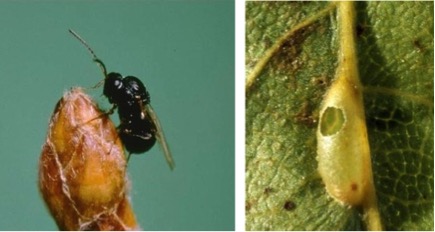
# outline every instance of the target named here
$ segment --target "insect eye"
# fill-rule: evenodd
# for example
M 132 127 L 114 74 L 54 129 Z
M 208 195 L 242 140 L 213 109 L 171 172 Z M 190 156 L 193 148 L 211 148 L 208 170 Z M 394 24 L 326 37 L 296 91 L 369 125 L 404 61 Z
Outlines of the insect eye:
M 121 80 L 116 80 L 114 81 L 114 85 L 115 87 L 116 85 L 117 89 L 121 89 L 122 88 L 122 84 L 123 85 Z
M 123 87 L 122 78 L 121 74 L 112 72 L 107 75 L 107 78 L 105 82 L 105 86 L 106 84 L 108 88 L 112 88 L 115 87 L 117 89 L 121 89 Z M 109 87 L 110 86 L 112 87 Z

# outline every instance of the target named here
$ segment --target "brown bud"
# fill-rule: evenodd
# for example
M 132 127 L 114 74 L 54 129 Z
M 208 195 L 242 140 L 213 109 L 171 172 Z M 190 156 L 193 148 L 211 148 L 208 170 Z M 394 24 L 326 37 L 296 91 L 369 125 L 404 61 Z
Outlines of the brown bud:
M 46 203 L 59 228 L 63 230 L 126 230 L 137 229 L 135 217 L 127 197 L 126 159 L 123 148 L 115 127 L 111 121 L 80 88 L 75 88 L 65 94 L 56 106 L 50 122 L 47 138 L 42 150 L 39 166 L 39 188 Z

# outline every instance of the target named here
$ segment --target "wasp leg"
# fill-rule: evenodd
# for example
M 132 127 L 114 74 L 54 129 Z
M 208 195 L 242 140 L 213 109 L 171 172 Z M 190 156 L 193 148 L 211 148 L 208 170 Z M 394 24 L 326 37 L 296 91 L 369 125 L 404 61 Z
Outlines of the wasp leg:
M 127 156 L 126 165 L 127 165 L 131 156 L 131 152 L 129 152 Z
M 110 110 L 99 115 L 80 124 L 79 126 L 87 124 L 97 119 L 103 118 L 103 117 L 107 116 L 112 115 L 117 107 L 118 106 L 114 105 L 113 106 Z

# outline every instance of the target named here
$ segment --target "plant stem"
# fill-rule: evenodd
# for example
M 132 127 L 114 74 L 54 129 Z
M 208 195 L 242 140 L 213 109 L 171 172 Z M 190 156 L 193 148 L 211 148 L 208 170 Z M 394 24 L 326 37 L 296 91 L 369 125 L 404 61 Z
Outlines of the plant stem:
M 355 40 L 356 31 L 355 27 L 356 15 L 354 4 L 354 2 L 340 2 L 339 9 L 340 41 L 340 63 L 338 68 L 341 76 L 348 78 L 351 83 L 353 83 L 355 89 L 360 90 L 357 92 L 362 92 L 362 86 L 359 79 L 358 68 L 358 63 L 356 51 L 356 38 Z M 370 169 L 367 171 L 368 179 L 366 189 L 366 195 L 362 203 L 362 208 L 364 212 L 364 216 L 363 219 L 368 230 L 382 230 L 382 224 L 377 203 L 376 192 L 374 185 L 370 157 L 368 157 Z

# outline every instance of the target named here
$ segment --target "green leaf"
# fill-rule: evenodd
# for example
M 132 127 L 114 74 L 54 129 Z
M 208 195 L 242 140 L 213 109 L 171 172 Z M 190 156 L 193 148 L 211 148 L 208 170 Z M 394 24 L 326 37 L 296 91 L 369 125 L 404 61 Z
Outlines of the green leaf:
M 331 6 L 329 2 L 246 2 L 246 75 L 255 74 L 253 84 L 247 87 L 246 106 L 246 230 L 347 230 L 364 229 L 359 210 L 340 205 L 328 195 L 317 173 L 316 148 L 316 132 L 318 120 L 318 109 L 323 96 L 333 80 L 337 65 L 339 42 L 335 8 L 330 8 L 327 13 L 319 13 Z M 433 134 L 433 75 L 433 2 L 358 2 L 356 6 L 358 15 L 357 39 L 360 79 L 364 86 L 364 100 L 375 183 L 382 220 L 386 230 L 434 230 L 433 155 L 434 145 Z M 268 53 L 268 49 L 279 43 L 282 36 L 291 32 L 263 68 L 258 71 L 256 67 Z

